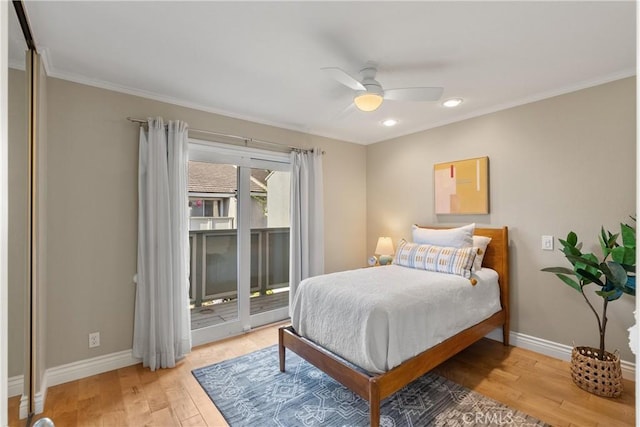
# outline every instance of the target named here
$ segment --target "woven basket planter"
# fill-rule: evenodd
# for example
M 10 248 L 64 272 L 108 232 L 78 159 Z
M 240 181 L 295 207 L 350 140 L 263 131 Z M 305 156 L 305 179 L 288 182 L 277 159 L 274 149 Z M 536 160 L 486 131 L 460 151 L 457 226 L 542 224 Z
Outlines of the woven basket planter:
M 576 385 L 585 390 L 596 395 L 606 397 L 619 397 L 623 391 L 622 376 L 619 355 L 610 353 L 605 351 L 605 360 L 599 360 L 597 357 L 599 350 L 591 347 L 574 347 L 572 352 L 571 365 L 571 376 Z

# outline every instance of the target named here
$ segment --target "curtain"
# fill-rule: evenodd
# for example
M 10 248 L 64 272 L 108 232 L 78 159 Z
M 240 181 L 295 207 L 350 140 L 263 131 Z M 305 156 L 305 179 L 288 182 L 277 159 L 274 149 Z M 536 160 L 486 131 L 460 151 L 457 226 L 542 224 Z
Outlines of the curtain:
M 135 308 L 133 354 L 152 370 L 172 367 L 191 350 L 189 295 L 189 252 L 187 174 L 188 151 L 187 124 L 180 121 L 171 121 L 165 126 L 162 117 L 148 119 L 148 133 L 141 126 L 139 146 L 138 203 L 138 264 Z
M 290 305 L 290 310 L 299 282 L 306 278 L 324 273 L 324 228 L 322 151 L 316 148 L 312 151 L 296 152 L 291 152 L 291 214 L 290 237 Z

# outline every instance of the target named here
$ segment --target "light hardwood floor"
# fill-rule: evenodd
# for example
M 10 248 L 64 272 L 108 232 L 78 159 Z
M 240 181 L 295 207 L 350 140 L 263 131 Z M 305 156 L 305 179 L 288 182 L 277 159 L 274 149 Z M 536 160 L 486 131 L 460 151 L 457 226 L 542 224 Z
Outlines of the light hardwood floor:
M 76 426 L 226 426 L 224 419 L 191 374 L 193 369 L 238 356 L 277 343 L 277 325 L 272 325 L 241 336 L 196 348 L 176 368 L 152 372 L 137 365 L 49 388 L 44 413 L 36 418 L 46 416 L 52 418 L 57 427 Z M 601 398 L 583 391 L 574 385 L 570 379 L 568 363 L 519 348 L 506 347 L 495 341 L 483 339 L 435 369 L 438 373 L 458 383 L 556 426 L 633 426 L 635 422 L 635 383 L 625 380 L 623 396 L 618 399 Z M 10 426 L 24 426 L 24 421 L 18 421 L 19 397 L 9 399 L 9 414 Z

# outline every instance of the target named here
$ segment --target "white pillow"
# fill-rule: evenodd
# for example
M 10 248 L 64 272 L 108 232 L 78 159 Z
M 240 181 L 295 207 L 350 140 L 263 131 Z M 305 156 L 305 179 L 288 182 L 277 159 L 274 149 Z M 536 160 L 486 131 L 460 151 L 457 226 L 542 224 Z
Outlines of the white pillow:
M 471 273 L 475 257 L 477 248 L 471 247 L 464 248 L 442 247 L 426 244 L 410 243 L 402 239 L 398 245 L 394 261 L 394 264 L 407 267 L 443 273 L 454 274 L 467 278 L 471 278 Z
M 414 224 L 412 227 L 412 241 L 416 243 L 445 247 L 464 248 L 473 246 L 473 235 L 475 228 L 475 223 L 473 223 L 468 225 L 456 228 L 444 229 L 439 229 L 421 228 Z
M 492 239 L 485 236 L 479 236 L 473 235 L 473 245 L 477 250 L 477 254 L 474 260 L 474 263 L 472 271 L 476 271 L 482 269 L 482 262 L 486 252 L 487 247 Z

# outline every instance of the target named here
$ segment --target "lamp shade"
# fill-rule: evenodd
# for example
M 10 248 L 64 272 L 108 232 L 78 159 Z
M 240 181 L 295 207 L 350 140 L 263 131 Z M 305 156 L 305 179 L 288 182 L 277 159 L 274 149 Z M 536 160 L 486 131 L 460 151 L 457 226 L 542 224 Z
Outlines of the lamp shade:
M 381 255 L 392 255 L 394 254 L 394 250 L 392 240 L 390 237 L 379 237 L 376 248 L 375 253 Z
M 374 111 L 379 108 L 383 101 L 383 98 L 380 94 L 366 92 L 358 95 L 354 98 L 354 103 L 358 109 L 365 112 L 369 112 Z

